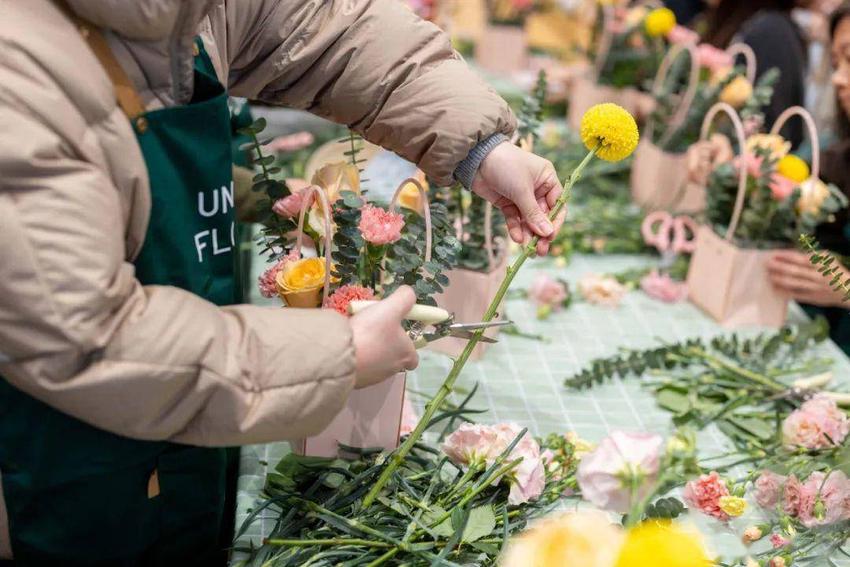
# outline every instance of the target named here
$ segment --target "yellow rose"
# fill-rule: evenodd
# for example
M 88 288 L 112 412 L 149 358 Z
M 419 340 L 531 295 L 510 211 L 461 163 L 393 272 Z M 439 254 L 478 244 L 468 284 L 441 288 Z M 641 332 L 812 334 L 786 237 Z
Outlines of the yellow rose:
M 651 37 L 661 37 L 667 35 L 676 25 L 676 18 L 674 12 L 668 8 L 656 8 L 647 15 L 644 24 L 646 33 Z
M 786 141 L 782 136 L 773 134 L 756 134 L 747 139 L 746 148 L 751 153 L 759 148 L 769 151 L 772 159 L 779 160 L 786 156 L 790 151 L 791 147 L 791 143 Z
M 502 567 L 611 567 L 616 559 L 623 537 L 622 530 L 612 524 L 606 515 L 600 512 L 584 511 L 573 513 L 569 513 L 545 519 L 535 524 L 528 530 L 511 540 L 500 564 Z
M 648 521 L 628 531 L 615 567 L 653 567 L 657 566 L 672 567 L 708 567 L 713 564 L 708 557 L 699 534 L 693 530 L 689 530 L 668 521 Z
M 314 308 L 322 304 L 322 293 L 326 277 L 325 262 L 323 258 L 306 258 L 286 262 L 277 274 L 275 280 L 278 293 L 289 307 Z
M 719 499 L 719 506 L 721 510 L 731 517 L 740 517 L 746 510 L 747 505 L 746 501 L 742 498 L 734 496 L 724 496 Z
M 399 194 L 398 199 L 398 204 L 402 207 L 421 213 L 423 209 L 422 196 L 418 188 L 415 184 L 409 182 L 404 185 Z M 414 177 L 422 186 L 427 191 L 429 187 L 425 174 L 420 169 Z
M 824 202 L 830 194 L 830 189 L 825 183 L 819 180 L 808 180 L 800 184 L 801 195 L 797 205 L 798 211 L 803 214 L 818 215 Z
M 720 101 L 728 104 L 737 109 L 743 107 L 752 96 L 753 92 L 753 88 L 750 82 L 744 76 L 738 76 L 729 83 L 721 92 L 719 97 Z
M 331 205 L 339 199 L 342 191 L 350 191 L 360 195 L 360 184 L 359 171 L 357 167 L 349 163 L 343 162 L 338 162 L 325 165 L 315 173 L 312 180 L 312 184 L 319 186 L 325 193 Z M 318 199 L 313 207 L 319 207 Z
M 800 158 L 792 154 L 788 154 L 777 163 L 777 173 L 786 178 L 797 183 L 802 183 L 810 178 L 811 173 L 808 164 Z

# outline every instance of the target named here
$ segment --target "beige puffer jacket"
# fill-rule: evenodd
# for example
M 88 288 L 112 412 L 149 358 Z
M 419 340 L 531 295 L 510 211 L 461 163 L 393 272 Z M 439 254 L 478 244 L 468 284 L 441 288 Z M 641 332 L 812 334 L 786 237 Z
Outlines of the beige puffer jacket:
M 133 438 L 168 440 L 200 445 L 246 444 L 299 437 L 319 432 L 340 409 L 353 386 L 354 358 L 348 321 L 334 313 L 240 306 L 221 309 L 177 288 L 139 285 L 131 262 L 141 248 L 151 210 L 146 166 L 127 119 L 117 106 L 111 82 L 73 24 L 50 0 L 5 0 L 0 3 L 0 375 L 28 394 L 95 426 Z M 504 102 L 470 71 L 435 26 L 416 18 L 399 0 L 68 0 L 73 10 L 106 30 L 110 45 L 150 109 L 186 103 L 192 92 L 192 39 L 199 31 L 220 75 L 232 94 L 303 109 L 353 127 L 368 139 L 415 162 L 430 175 L 444 182 L 477 143 L 495 132 L 510 134 L 515 124 Z M 5 534 L 0 520 L 0 549 Z

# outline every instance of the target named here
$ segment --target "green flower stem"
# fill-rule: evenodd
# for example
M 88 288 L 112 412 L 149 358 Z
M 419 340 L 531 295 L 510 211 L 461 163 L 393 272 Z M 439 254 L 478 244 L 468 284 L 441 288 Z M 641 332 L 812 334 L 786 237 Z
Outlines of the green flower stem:
M 350 545 L 377 548 L 390 548 L 395 546 L 388 543 L 355 538 L 337 538 L 333 539 L 270 539 L 264 540 L 264 544 L 272 546 L 289 547 L 330 546 L 337 546 Z
M 363 501 L 363 507 L 368 509 L 395 472 L 400 466 L 414 445 L 419 441 L 428 425 L 445 400 L 453 390 L 454 384 L 485 331 L 479 328 L 475 333 L 453 365 L 448 375 L 435 396 L 428 403 L 424 413 L 414 430 L 400 447 L 392 455 L 386 467 Z M 512 265 L 482 319 L 484 323 L 493 320 L 513 280 L 526 260 L 536 254 L 536 246 L 540 238 L 535 235 Z M 554 221 L 565 206 L 575 184 L 580 178 L 583 170 L 596 154 L 597 148 L 589 153 L 575 169 L 565 185 L 564 191 L 549 214 L 550 221 Z
M 703 349 L 696 347 L 689 348 L 689 353 L 702 358 L 711 365 L 723 368 L 739 376 L 778 392 L 786 391 L 788 387 L 761 374 L 746 369 L 708 353 Z
M 398 554 L 400 549 L 397 547 L 388 551 L 383 555 L 374 561 L 366 565 L 366 567 L 377 567 L 386 563 Z
M 457 508 L 462 508 L 490 486 L 490 482 L 485 482 L 476 487 L 470 492 L 465 495 L 452 509 Z M 497 469 L 490 478 L 499 478 L 508 473 L 518 466 L 522 462 L 522 458 L 518 458 Z M 447 511 L 431 524 L 431 527 L 436 527 L 451 516 L 451 511 Z

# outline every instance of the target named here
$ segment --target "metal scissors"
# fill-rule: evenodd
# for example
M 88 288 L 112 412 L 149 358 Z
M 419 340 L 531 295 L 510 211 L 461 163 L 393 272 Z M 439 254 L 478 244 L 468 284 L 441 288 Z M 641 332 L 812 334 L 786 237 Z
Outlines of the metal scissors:
M 662 256 L 661 270 L 665 271 L 670 269 L 679 255 L 694 253 L 696 245 L 696 236 L 699 224 L 691 217 L 686 215 L 674 217 L 671 213 L 663 211 L 655 211 L 646 216 L 641 226 L 641 233 L 646 244 L 655 247 Z
M 413 322 L 408 333 L 417 349 L 422 348 L 435 341 L 449 337 L 471 340 L 477 330 L 509 326 L 513 325 L 513 321 L 497 321 L 462 324 L 454 322 L 454 315 L 443 309 L 437 307 L 422 305 L 415 305 L 405 318 Z M 376 301 L 353 301 L 349 304 L 348 311 L 353 315 L 378 302 Z M 498 340 L 481 335 L 480 341 L 486 343 L 496 343 Z M 427 327 L 432 327 L 432 331 L 426 332 Z

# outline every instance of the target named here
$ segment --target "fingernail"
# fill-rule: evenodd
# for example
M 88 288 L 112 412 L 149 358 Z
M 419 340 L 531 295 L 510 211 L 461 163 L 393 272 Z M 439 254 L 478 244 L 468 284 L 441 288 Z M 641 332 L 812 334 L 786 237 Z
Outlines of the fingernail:
M 537 222 L 537 227 L 538 231 L 542 233 L 546 236 L 550 235 L 554 230 L 552 223 L 548 219 L 544 219 Z

